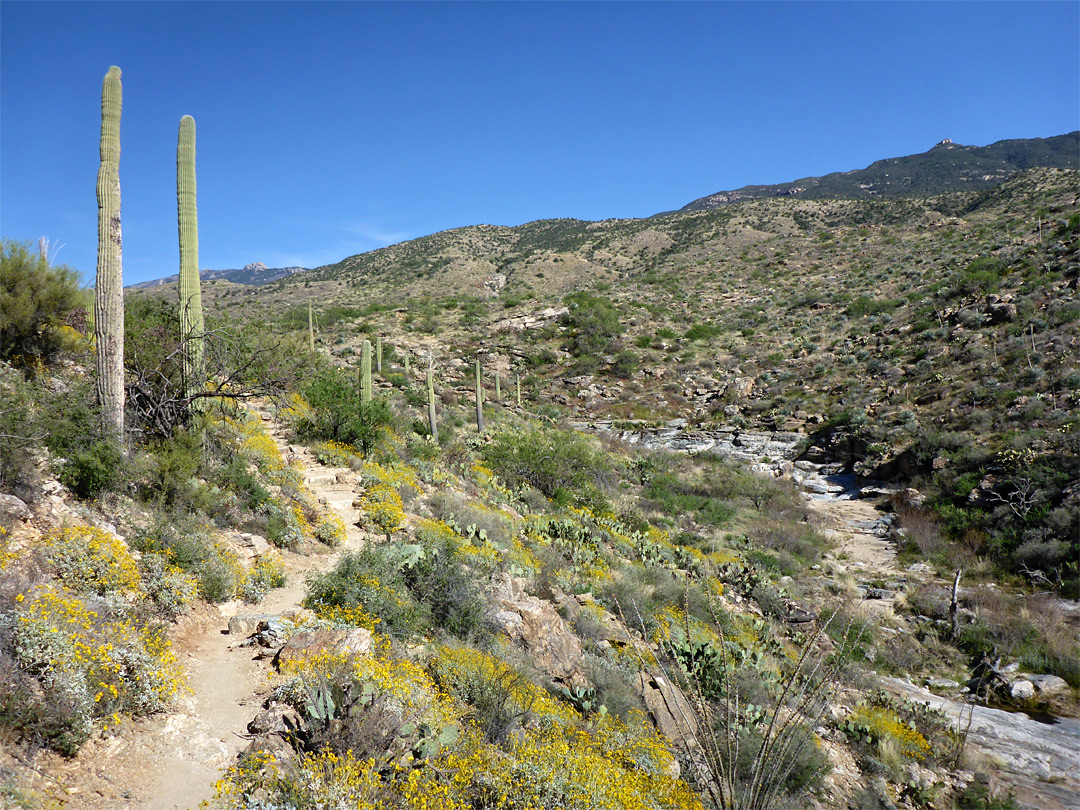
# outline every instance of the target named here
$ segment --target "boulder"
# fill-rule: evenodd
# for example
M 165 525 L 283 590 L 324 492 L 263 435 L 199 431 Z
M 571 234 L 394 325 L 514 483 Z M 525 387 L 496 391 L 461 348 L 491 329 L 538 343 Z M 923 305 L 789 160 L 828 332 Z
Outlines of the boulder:
M 755 383 L 754 377 L 736 377 L 727 387 L 726 392 L 741 399 L 745 399 L 752 393 Z
M 1023 701 L 1031 700 L 1035 695 L 1035 686 L 1031 681 L 1019 678 L 1011 683 L 1009 690 L 1012 700 Z
M 663 735 L 676 744 L 685 743 L 694 740 L 698 729 L 698 719 L 693 709 L 679 688 L 667 680 L 664 676 L 643 672 L 638 674 L 637 685 L 640 693 L 657 727 Z
M 353 630 L 337 629 L 326 629 L 294 633 L 278 652 L 274 659 L 274 666 L 280 668 L 283 663 L 310 657 L 328 651 L 336 651 L 360 655 L 369 653 L 372 648 L 373 640 L 371 632 L 361 627 Z
M 32 512 L 25 502 L 15 496 L 6 494 L 0 494 L 0 524 L 12 522 L 16 520 L 25 522 L 31 518 Z
M 261 623 L 278 618 L 270 614 L 259 614 L 257 615 L 238 615 L 230 618 L 228 626 L 228 633 L 232 636 L 239 636 L 245 638 L 249 637 L 257 632 Z
M 1059 676 L 1047 674 L 1039 674 L 1026 676 L 1040 695 L 1052 695 L 1067 690 L 1069 687 L 1067 682 Z
M 259 713 L 247 726 L 247 732 L 256 735 L 262 735 L 276 733 L 287 733 L 290 729 L 290 721 L 292 728 L 298 728 L 300 724 L 300 719 L 295 710 L 285 704 L 274 704 L 267 709 Z
M 537 666 L 558 681 L 583 685 L 585 681 L 581 668 L 582 650 L 580 641 L 551 603 L 523 592 L 522 581 L 504 575 L 496 579 L 491 608 L 486 616 L 487 622 L 505 633 L 511 640 L 528 652 Z

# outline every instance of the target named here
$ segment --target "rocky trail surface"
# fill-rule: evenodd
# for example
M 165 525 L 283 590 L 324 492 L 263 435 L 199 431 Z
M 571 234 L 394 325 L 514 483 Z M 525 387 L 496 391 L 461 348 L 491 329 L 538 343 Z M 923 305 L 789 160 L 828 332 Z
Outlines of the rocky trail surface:
M 288 580 L 284 588 L 271 590 L 257 606 L 233 601 L 219 606 L 204 605 L 182 619 L 172 634 L 173 646 L 185 670 L 190 691 L 180 699 L 172 712 L 127 723 L 115 736 L 90 741 L 73 760 L 56 759 L 47 769 L 58 780 L 60 792 L 67 795 L 65 807 L 89 810 L 188 810 L 212 798 L 220 775 L 248 743 L 247 724 L 258 711 L 268 690 L 271 657 L 257 647 L 241 646 L 245 636 L 228 634 L 231 617 L 250 615 L 280 615 L 298 609 L 305 594 L 305 577 L 333 566 L 340 552 L 284 555 Z M 286 457 L 301 467 L 306 485 L 327 509 L 336 511 L 346 524 L 346 540 L 341 549 L 357 549 L 364 537 L 356 525 L 357 513 L 351 505 L 357 494 L 356 475 L 350 470 L 323 467 L 306 448 L 288 447 L 284 430 L 263 414 L 264 423 Z

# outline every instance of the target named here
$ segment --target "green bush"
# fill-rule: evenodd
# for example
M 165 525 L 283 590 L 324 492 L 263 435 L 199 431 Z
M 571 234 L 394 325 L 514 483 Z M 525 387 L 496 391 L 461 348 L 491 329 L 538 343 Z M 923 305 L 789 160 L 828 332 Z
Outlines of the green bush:
M 594 358 L 609 353 L 616 339 L 622 330 L 618 311 L 609 300 L 586 291 L 579 291 L 567 296 L 564 301 L 569 311 L 562 317 L 562 324 L 569 328 L 568 350 L 577 358 Z
M 599 487 L 611 474 L 610 465 L 605 455 L 582 434 L 539 425 L 532 425 L 521 428 L 503 428 L 494 435 L 491 442 L 482 448 L 481 453 L 488 465 L 511 487 L 532 486 L 554 501 L 604 507 L 606 503 Z
M 60 468 L 59 475 L 60 481 L 79 497 L 85 499 L 94 499 L 106 490 L 112 488 L 121 480 L 123 455 L 115 443 L 106 439 L 99 439 L 88 446 L 70 451 Z
M 40 428 L 34 414 L 34 387 L 23 379 L 22 375 L 5 365 L 0 365 L 0 400 L 4 403 L 0 410 L 0 492 L 8 492 L 29 501 L 34 494 L 37 475 L 33 456 L 30 451 L 40 436 Z
M 438 628 L 460 638 L 466 638 L 474 634 L 480 629 L 484 602 L 474 576 L 464 565 L 454 543 L 446 538 L 430 537 L 423 545 L 424 555 L 404 570 L 404 580 L 414 598 L 426 604 L 430 611 L 433 624 Z
M 312 415 L 297 423 L 296 430 L 299 438 L 306 441 L 332 441 L 352 445 L 365 454 L 370 451 L 375 444 L 382 428 L 392 424 L 393 416 L 387 403 L 381 399 L 375 399 L 365 406 L 360 403 L 358 384 L 355 375 L 339 369 L 329 369 L 321 372 L 304 388 L 303 395 L 312 408 Z
M 410 592 L 402 571 L 405 560 L 398 546 L 369 544 L 359 552 L 345 552 L 332 570 L 309 579 L 304 605 L 314 610 L 362 608 L 380 621 L 380 630 L 396 637 L 409 639 L 425 633 L 431 622 L 430 608 L 417 602 Z
M 21 356 L 25 358 L 46 358 L 60 346 L 60 339 L 58 329 L 72 310 L 81 302 L 77 272 L 65 266 L 50 266 L 45 258 L 33 254 L 28 244 L 4 239 L 0 251 L 0 358 L 5 360 Z

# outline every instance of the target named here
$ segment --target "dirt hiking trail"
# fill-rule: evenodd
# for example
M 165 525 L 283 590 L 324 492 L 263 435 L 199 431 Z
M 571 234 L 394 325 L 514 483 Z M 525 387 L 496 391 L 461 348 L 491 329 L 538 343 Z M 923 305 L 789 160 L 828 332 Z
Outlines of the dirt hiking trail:
M 285 588 L 271 590 L 259 605 L 232 601 L 219 606 L 201 605 L 181 620 L 171 635 L 174 649 L 187 675 L 190 692 L 179 698 L 172 712 L 127 723 L 116 736 L 91 740 L 72 761 L 54 756 L 45 769 L 57 778 L 67 796 L 65 807 L 89 810 L 189 810 L 213 798 L 217 779 L 247 744 L 246 725 L 258 711 L 268 691 L 271 656 L 260 656 L 259 648 L 238 646 L 244 639 L 226 634 L 230 617 L 238 615 L 279 614 L 301 605 L 307 576 L 331 568 L 342 551 L 361 547 L 364 533 L 356 526 L 358 515 L 352 504 L 358 493 L 358 475 L 352 470 L 320 466 L 309 449 L 287 445 L 285 430 L 263 413 L 259 415 L 286 458 L 301 469 L 306 485 L 325 508 L 335 511 L 346 525 L 346 540 L 338 552 L 283 554 L 288 578 Z

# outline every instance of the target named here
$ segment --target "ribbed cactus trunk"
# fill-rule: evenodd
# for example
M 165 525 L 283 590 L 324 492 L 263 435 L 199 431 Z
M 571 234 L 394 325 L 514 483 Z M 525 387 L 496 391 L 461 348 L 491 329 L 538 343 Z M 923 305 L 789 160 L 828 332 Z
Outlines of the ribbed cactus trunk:
M 311 301 L 309 299 L 308 310 L 309 342 L 310 353 L 315 354 L 314 325 L 312 307 Z
M 495 378 L 495 395 L 496 401 L 500 403 L 502 402 L 501 384 L 501 376 L 499 371 L 496 371 Z
M 372 347 L 370 341 L 365 340 L 362 347 L 360 381 L 360 397 L 362 405 L 368 405 L 372 400 L 372 377 L 371 373 Z
M 484 428 L 483 421 L 483 393 L 481 373 L 481 364 L 478 357 L 475 362 L 475 390 L 476 412 L 476 419 L 478 431 L 482 433 Z
M 429 362 L 426 376 L 427 388 L 428 416 L 430 432 L 433 439 L 436 443 L 439 441 L 436 416 L 435 397 L 433 379 L 433 364 Z
M 376 372 L 380 374 L 382 373 L 382 359 L 383 353 L 382 340 L 381 336 L 377 336 L 376 341 Z
M 521 396 L 521 386 L 520 373 L 516 377 L 516 395 L 517 405 L 520 407 L 522 403 Z
M 410 372 L 410 358 L 407 352 L 404 355 L 404 375 L 407 382 Z
M 124 386 L 124 307 L 122 273 L 122 239 L 120 206 L 121 200 L 119 179 L 120 125 L 122 102 L 121 70 L 113 65 L 104 78 L 102 92 L 102 120 L 100 142 L 100 167 L 97 181 L 98 225 L 97 273 L 95 286 L 96 390 L 105 431 L 120 442 L 123 438 L 125 393 Z
M 179 124 L 177 155 L 177 192 L 180 263 L 179 274 L 179 291 L 181 340 L 183 347 L 183 380 L 184 394 L 189 397 L 203 387 L 205 372 L 204 341 L 204 323 L 199 272 L 196 175 L 196 132 L 194 119 L 190 116 L 183 116 Z

